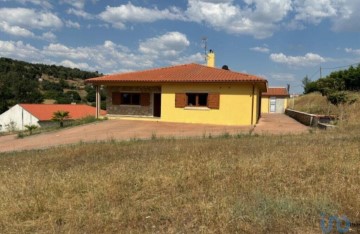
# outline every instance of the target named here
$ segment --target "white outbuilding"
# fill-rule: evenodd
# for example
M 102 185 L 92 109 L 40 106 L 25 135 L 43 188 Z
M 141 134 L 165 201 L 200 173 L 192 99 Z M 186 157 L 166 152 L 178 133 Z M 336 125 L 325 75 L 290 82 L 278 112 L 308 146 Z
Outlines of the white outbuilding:
M 59 111 L 68 111 L 70 116 L 69 120 L 72 120 L 84 118 L 88 116 L 95 116 L 96 110 L 94 107 L 86 105 L 62 104 L 17 104 L 8 110 L 0 115 L 0 132 L 19 131 L 26 130 L 26 125 L 35 125 L 39 127 L 42 127 L 50 125 L 55 125 L 52 119 L 54 112 Z M 106 111 L 101 111 L 101 115 L 106 115 Z

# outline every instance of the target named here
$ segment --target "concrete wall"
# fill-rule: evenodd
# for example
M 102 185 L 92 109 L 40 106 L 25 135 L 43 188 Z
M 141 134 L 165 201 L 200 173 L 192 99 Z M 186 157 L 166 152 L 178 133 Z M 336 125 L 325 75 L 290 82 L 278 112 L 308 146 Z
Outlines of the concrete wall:
M 286 109 L 285 114 L 293 118 L 299 122 L 305 125 L 310 126 L 316 126 L 319 121 L 319 120 L 318 116 L 313 114 L 309 114 L 304 112 L 297 111 L 289 109 Z
M 19 105 L 17 104 L 11 108 L 7 111 L 0 115 L 0 123 L 1 127 L 0 128 L 0 132 L 5 132 L 9 130 L 9 125 L 13 125 L 14 129 L 12 130 L 26 130 L 25 125 L 33 125 L 40 126 L 38 122 L 39 120 L 24 109 Z

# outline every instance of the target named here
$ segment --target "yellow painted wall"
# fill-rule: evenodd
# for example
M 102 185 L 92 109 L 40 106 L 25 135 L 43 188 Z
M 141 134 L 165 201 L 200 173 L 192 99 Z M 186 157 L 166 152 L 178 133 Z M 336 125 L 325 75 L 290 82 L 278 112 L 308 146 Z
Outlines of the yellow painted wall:
M 261 113 L 270 113 L 270 97 L 262 97 L 261 109 Z M 289 98 L 283 97 L 276 97 L 279 98 L 284 99 L 284 109 L 286 109 L 288 107 L 289 103 Z
M 256 86 L 254 86 L 254 97 L 253 102 L 254 100 L 253 107 L 253 120 L 252 124 L 254 125 L 257 124 L 258 118 L 259 120 L 259 114 L 260 114 L 258 110 L 259 108 L 259 99 L 260 91 L 258 87 Z
M 261 104 L 261 113 L 269 113 L 269 97 L 262 97 Z
M 162 84 L 161 116 L 162 121 L 193 123 L 215 124 L 226 125 L 251 125 L 252 85 L 250 84 Z M 186 93 L 189 92 L 220 93 L 220 107 L 218 110 L 214 109 L 205 109 L 207 110 L 180 108 L 175 108 L 175 93 Z M 256 124 L 257 116 L 257 110 L 258 96 L 260 92 L 256 87 L 255 91 L 253 119 L 253 124 Z

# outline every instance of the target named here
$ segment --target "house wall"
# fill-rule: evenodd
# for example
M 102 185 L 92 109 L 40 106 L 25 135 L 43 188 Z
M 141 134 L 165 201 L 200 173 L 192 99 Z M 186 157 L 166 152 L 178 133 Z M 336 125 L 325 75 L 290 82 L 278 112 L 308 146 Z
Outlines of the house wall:
M 162 114 L 161 118 L 163 121 L 193 123 L 215 124 L 226 125 L 251 125 L 251 118 L 252 116 L 254 125 L 257 121 L 259 111 L 258 99 L 260 92 L 258 88 L 255 88 L 254 93 L 254 99 L 252 99 L 253 88 L 251 84 L 162 84 L 162 100 L 161 104 Z M 219 109 L 198 108 L 191 108 L 187 107 L 183 108 L 175 108 L 175 93 L 186 93 L 188 92 L 220 93 L 220 105 Z M 254 100 L 254 108 L 252 108 L 252 100 Z M 251 114 L 253 109 L 253 116 Z
M 271 97 L 276 97 L 276 112 L 274 113 L 284 113 L 286 108 L 288 107 L 288 98 L 286 97 L 281 96 L 279 97 L 273 96 Z M 265 98 L 263 95 L 261 102 L 262 100 L 261 112 L 264 113 L 270 113 L 270 97 L 266 96 Z
M 269 105 L 269 97 L 264 97 L 263 95 L 261 102 L 262 102 L 261 107 L 261 113 L 268 113 L 270 112 Z
M 16 128 L 12 130 L 26 130 L 25 125 L 33 125 L 40 126 L 38 123 L 39 120 L 24 109 L 19 105 L 17 104 L 11 108 L 7 111 L 0 115 L 0 126 L 1 124 L 0 132 L 6 132 L 10 129 L 7 126 L 11 125 L 11 122 L 14 122 L 13 127 Z
M 253 114 L 253 120 L 252 125 L 258 124 L 257 123 L 260 117 L 260 110 L 259 112 L 260 104 L 260 97 L 261 93 L 259 88 L 256 86 L 254 86 L 254 93 Z
M 106 88 L 107 96 L 107 115 L 114 115 L 135 116 L 153 116 L 153 93 L 161 93 L 161 86 L 139 86 L 135 84 L 128 84 L 130 85 L 114 86 L 109 86 Z M 118 105 L 112 105 L 112 92 L 130 92 L 150 93 L 150 106 Z

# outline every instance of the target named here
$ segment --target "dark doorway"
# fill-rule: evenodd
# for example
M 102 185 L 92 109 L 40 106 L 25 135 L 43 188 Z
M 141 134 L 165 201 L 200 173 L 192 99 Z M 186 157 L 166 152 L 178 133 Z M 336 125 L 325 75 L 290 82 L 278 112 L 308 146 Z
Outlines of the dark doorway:
M 161 94 L 159 93 L 154 93 L 154 117 L 161 117 Z

